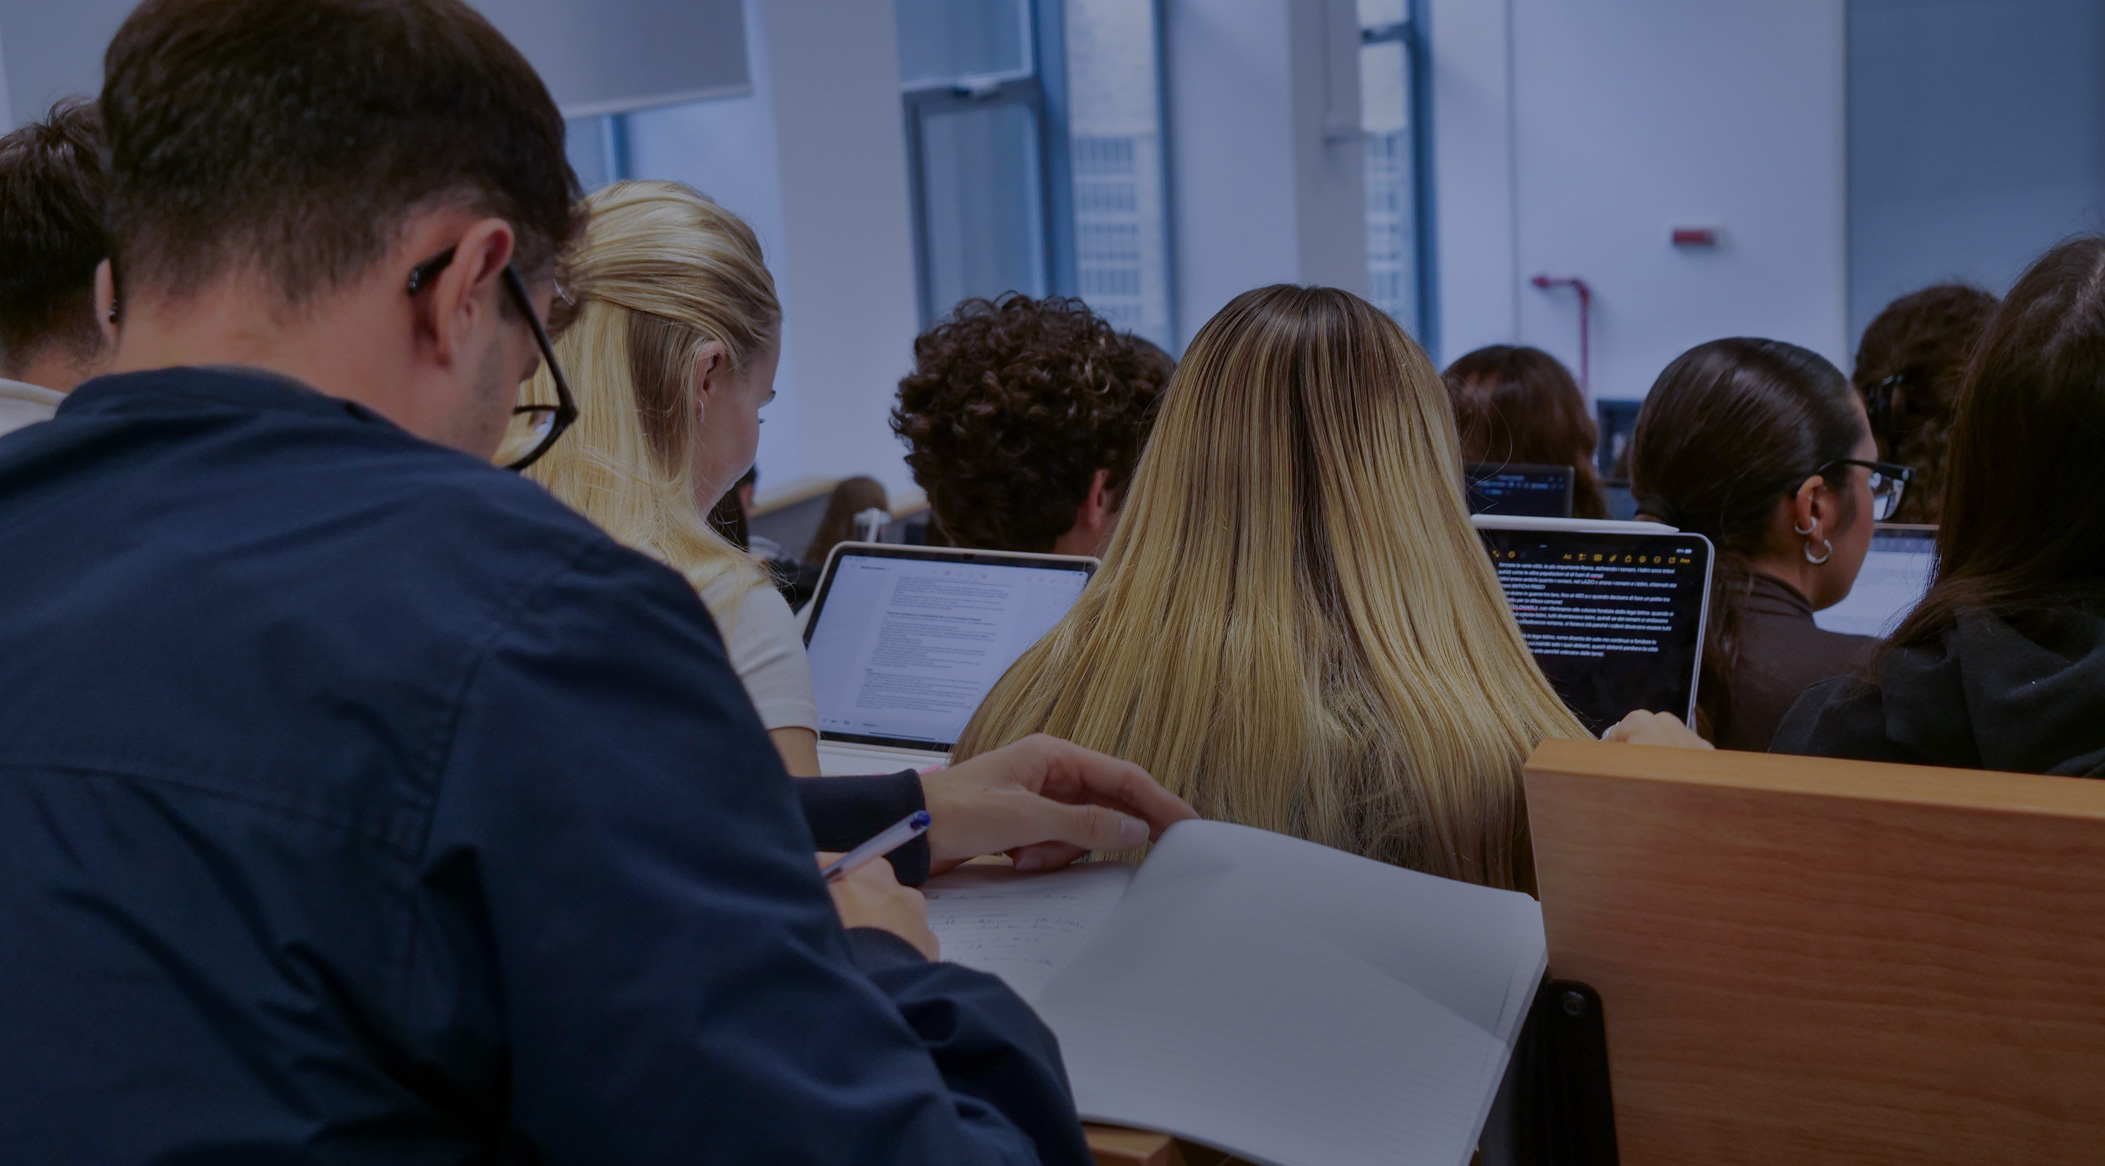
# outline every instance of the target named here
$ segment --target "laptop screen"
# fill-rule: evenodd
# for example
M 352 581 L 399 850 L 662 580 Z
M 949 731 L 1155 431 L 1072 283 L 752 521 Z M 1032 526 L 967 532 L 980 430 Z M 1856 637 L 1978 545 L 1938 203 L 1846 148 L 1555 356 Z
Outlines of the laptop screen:
M 1505 595 L 1534 658 L 1567 706 L 1596 734 L 1638 709 L 1673 713 L 1687 721 L 1693 716 L 1713 552 L 1708 540 L 1696 534 L 1602 529 L 1531 529 L 1479 525 L 1479 532 L 1493 559 Z
M 822 737 L 830 740 L 948 751 L 988 692 L 1015 660 L 1064 617 L 1081 593 L 1096 565 L 1093 559 L 847 543 L 837 551 L 814 600 L 806 634 Z
M 1569 466 L 1469 463 L 1465 468 L 1470 513 L 1532 517 L 1567 518 L 1572 515 L 1575 470 Z
M 1826 631 L 1884 638 L 1892 633 L 1923 597 L 1931 582 L 1935 564 L 1936 526 L 1887 525 L 1876 527 L 1865 562 L 1850 593 L 1840 603 L 1814 614 L 1815 623 Z

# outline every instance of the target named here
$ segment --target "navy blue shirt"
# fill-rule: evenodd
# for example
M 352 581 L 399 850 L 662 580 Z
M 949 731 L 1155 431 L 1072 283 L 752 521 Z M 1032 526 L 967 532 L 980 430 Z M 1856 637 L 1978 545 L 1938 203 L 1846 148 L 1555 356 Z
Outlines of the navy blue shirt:
M 992 978 L 920 958 L 883 932 L 844 932 L 816 875 L 813 834 L 704 609 L 679 575 L 614 544 L 531 482 L 414 438 L 366 410 L 269 376 L 189 368 L 102 378 L 74 392 L 55 420 L 0 439 L 0 1156 L 23 1162 L 1086 1162 L 1055 1042 L 1023 1004 Z

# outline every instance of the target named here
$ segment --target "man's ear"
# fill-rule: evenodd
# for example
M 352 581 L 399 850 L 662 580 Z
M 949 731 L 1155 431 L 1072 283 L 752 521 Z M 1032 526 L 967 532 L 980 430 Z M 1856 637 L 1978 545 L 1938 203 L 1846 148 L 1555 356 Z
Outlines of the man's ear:
M 119 310 L 113 263 L 106 257 L 98 263 L 94 276 L 93 309 L 97 325 L 106 347 L 114 347 L 117 339 Z
M 484 218 L 470 225 L 454 248 L 454 258 L 433 282 L 427 295 L 418 297 L 427 304 L 420 324 L 429 330 L 438 362 L 450 365 L 464 358 L 463 349 L 473 335 L 499 311 L 504 296 L 503 275 L 514 254 L 515 238 L 512 227 L 502 219 Z

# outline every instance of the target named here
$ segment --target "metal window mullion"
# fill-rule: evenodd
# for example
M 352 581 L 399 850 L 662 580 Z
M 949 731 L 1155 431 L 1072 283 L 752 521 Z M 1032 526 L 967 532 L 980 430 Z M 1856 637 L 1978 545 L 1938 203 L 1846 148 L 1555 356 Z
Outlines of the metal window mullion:
M 1046 292 L 1071 297 L 1079 292 L 1069 106 L 1066 71 L 1063 0 L 1031 0 L 1036 79 L 1033 108 L 1040 156 L 1041 209 Z
M 1440 346 L 1440 315 L 1437 279 L 1438 265 L 1435 229 L 1436 204 L 1434 179 L 1432 70 L 1429 39 L 1429 0 L 1409 0 L 1409 16 L 1402 31 L 1403 49 L 1410 67 L 1409 110 L 1411 133 L 1415 278 L 1417 285 L 1418 335 L 1421 346 L 1437 360 Z

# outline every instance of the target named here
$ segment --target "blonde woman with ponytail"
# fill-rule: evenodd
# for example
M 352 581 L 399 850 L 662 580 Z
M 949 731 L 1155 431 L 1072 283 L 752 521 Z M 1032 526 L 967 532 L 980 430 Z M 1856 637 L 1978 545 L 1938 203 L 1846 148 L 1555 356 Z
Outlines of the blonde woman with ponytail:
M 1438 875 L 1500 887 L 1533 889 L 1519 766 L 1543 737 L 1585 735 L 1533 662 L 1467 515 L 1456 431 L 1443 383 L 1424 353 L 1387 317 L 1359 298 L 1336 289 L 1277 286 L 1244 293 L 1213 318 L 1192 342 L 1168 388 L 1103 566 L 1069 615 L 1008 671 L 976 713 L 954 753 L 961 760 L 1040 731 L 1137 763 L 1205 816 L 1278 831 Z
M 772 398 L 781 320 L 780 304 L 754 232 L 737 217 L 685 185 L 625 181 L 591 196 L 587 231 L 564 276 L 554 315 L 563 328 L 555 347 L 578 400 L 580 418 L 529 474 L 616 539 L 665 563 L 686 576 L 719 624 L 732 663 L 792 775 L 817 775 L 817 720 L 808 660 L 787 605 L 752 558 L 711 529 L 704 516 L 753 464 L 760 408 Z M 524 388 L 529 401 L 554 400 L 544 369 Z

